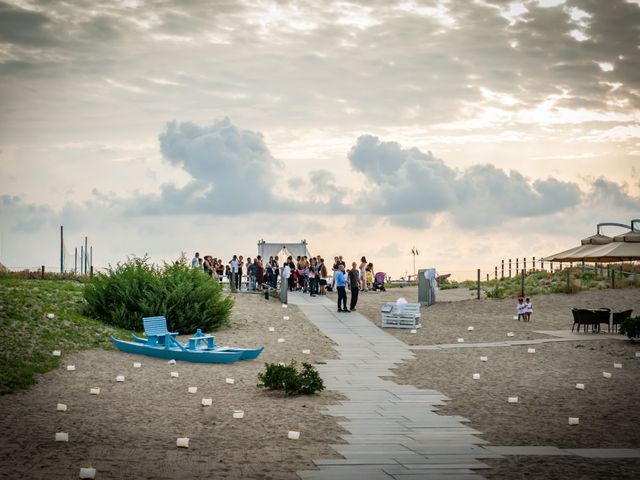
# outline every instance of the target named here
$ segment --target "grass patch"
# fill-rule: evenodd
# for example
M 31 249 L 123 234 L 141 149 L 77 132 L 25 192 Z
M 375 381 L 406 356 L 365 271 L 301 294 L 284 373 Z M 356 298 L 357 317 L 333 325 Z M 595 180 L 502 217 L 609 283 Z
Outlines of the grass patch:
M 61 358 L 52 356 L 52 350 L 61 350 L 63 354 L 73 351 L 97 348 L 114 349 L 110 339 L 111 334 L 124 339 L 131 339 L 131 332 L 106 325 L 100 321 L 87 317 L 82 313 L 87 306 L 83 296 L 84 285 L 74 281 L 65 281 L 34 280 L 0 277 L 0 395 L 14 392 L 28 387 L 36 382 L 36 374 L 44 373 L 58 366 Z M 53 313 L 56 317 L 52 319 L 47 318 L 47 313 Z

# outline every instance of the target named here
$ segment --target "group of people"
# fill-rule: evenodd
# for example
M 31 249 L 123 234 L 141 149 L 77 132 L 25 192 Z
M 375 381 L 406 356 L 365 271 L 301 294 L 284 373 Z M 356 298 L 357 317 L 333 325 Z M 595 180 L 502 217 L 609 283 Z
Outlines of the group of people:
M 522 320 L 527 322 L 530 321 L 531 315 L 533 310 L 530 298 L 518 297 L 518 303 L 516 308 L 517 312 L 517 319 L 518 321 Z
M 225 265 L 222 260 L 208 255 L 201 257 L 197 251 L 191 263 L 192 268 L 197 269 L 221 282 L 226 278 L 232 288 L 238 290 L 242 289 L 242 279 L 246 273 L 247 289 L 251 291 L 259 291 L 269 287 L 277 288 L 279 276 L 288 279 L 288 290 L 308 293 L 312 296 L 323 295 L 335 288 L 338 294 L 338 311 L 343 312 L 355 311 L 359 293 L 376 287 L 373 264 L 362 257 L 359 264 L 353 261 L 348 271 L 343 256 L 335 256 L 330 275 L 324 259 L 320 255 L 313 257 L 299 256 L 294 260 L 293 256 L 289 256 L 280 268 L 279 256 L 271 256 L 266 263 L 259 254 L 253 260 L 249 257 L 245 260 L 243 256 L 234 255 Z M 346 308 L 346 293 L 347 287 L 351 293 L 350 308 Z
M 214 258 L 209 255 L 201 256 L 197 251 L 191 262 L 192 268 L 200 270 L 205 274 L 217 279 L 221 282 L 226 278 L 232 288 L 242 290 L 242 279 L 245 272 L 247 279 L 247 288 L 251 291 L 263 290 L 268 285 L 276 289 L 278 274 L 279 276 L 278 257 L 270 257 L 269 261 L 265 264 L 260 254 L 252 260 L 249 256 L 245 261 L 243 256 L 233 255 L 232 259 L 225 265 L 221 259 Z

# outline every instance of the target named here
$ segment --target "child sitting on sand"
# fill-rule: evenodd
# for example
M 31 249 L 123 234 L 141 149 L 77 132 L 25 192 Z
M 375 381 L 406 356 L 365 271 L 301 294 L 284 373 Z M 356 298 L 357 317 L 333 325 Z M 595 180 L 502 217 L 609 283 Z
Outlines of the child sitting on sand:
M 516 308 L 517 310 L 517 320 L 520 321 L 521 319 L 525 320 L 525 310 L 526 306 L 522 297 L 518 297 L 518 303 Z
M 530 298 L 526 298 L 524 304 L 523 315 L 524 313 L 524 320 L 528 322 L 530 321 L 532 310 L 532 306 Z

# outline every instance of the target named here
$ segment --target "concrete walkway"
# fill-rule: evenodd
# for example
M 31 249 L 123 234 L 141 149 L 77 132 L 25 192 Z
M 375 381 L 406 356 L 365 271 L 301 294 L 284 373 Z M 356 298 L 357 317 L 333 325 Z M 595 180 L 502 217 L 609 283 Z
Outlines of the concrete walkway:
M 475 471 L 489 467 L 478 459 L 501 457 L 499 453 L 483 449 L 480 445 L 486 442 L 474 435 L 480 433 L 464 424 L 467 420 L 461 417 L 439 415 L 434 411 L 448 398 L 434 390 L 422 390 L 412 386 L 403 386 L 381 378 L 395 375 L 389 370 L 402 361 L 412 359 L 414 355 L 406 344 L 385 332 L 358 313 L 337 313 L 335 303 L 321 297 L 313 298 L 297 293 L 289 293 L 289 302 L 298 306 L 310 321 L 336 343 L 340 358 L 317 367 L 328 389 L 339 391 L 349 399 L 328 408 L 328 414 L 343 418 L 339 423 L 351 433 L 340 436 L 349 443 L 331 445 L 344 459 L 314 460 L 319 469 L 297 472 L 302 479 L 372 479 L 422 479 L 475 480 L 484 478 Z
M 439 350 L 444 349 L 467 348 L 505 347 L 512 346 L 537 345 L 547 343 L 585 341 L 608 340 L 618 340 L 622 341 L 627 340 L 625 336 L 617 334 L 588 334 L 575 333 L 568 330 L 552 330 L 548 331 L 535 331 L 533 332 L 552 336 L 556 338 L 546 338 L 526 340 L 510 340 L 490 342 L 466 343 L 442 344 L 416 345 L 408 345 L 409 350 Z

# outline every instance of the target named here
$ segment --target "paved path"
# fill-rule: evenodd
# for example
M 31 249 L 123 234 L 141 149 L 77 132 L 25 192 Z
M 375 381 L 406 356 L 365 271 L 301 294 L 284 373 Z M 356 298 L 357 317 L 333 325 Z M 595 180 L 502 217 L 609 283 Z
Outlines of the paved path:
M 550 335 L 556 338 L 546 338 L 526 340 L 510 340 L 491 342 L 467 343 L 441 344 L 417 345 L 408 345 L 409 350 L 438 350 L 443 349 L 466 348 L 506 347 L 513 346 L 534 345 L 548 343 L 582 341 L 609 340 L 618 340 L 622 341 L 627 340 L 625 336 L 617 334 L 584 334 L 574 333 L 569 330 L 552 330 L 550 331 L 533 331 L 536 333 Z
M 468 420 L 461 417 L 439 415 L 434 411 L 448 398 L 434 390 L 421 390 L 411 386 L 402 386 L 380 377 L 395 376 L 389 369 L 401 362 L 415 357 L 406 344 L 380 329 L 358 313 L 337 313 L 335 304 L 322 297 L 311 298 L 297 293 L 289 293 L 289 302 L 298 306 L 311 322 L 336 343 L 340 358 L 318 367 L 327 388 L 341 392 L 349 399 L 338 405 L 328 406 L 328 414 L 345 419 L 339 422 L 350 434 L 340 436 L 349 443 L 332 445 L 345 459 L 314 460 L 319 469 L 297 472 L 302 479 L 372 479 L 419 479 L 476 480 L 484 478 L 475 471 L 489 467 L 478 459 L 500 457 L 500 453 L 484 450 L 480 445 L 487 442 L 473 435 L 481 433 L 463 424 Z

